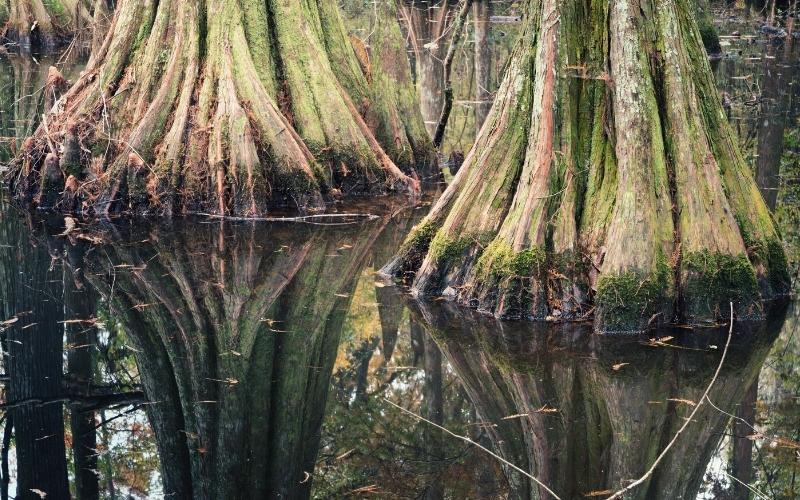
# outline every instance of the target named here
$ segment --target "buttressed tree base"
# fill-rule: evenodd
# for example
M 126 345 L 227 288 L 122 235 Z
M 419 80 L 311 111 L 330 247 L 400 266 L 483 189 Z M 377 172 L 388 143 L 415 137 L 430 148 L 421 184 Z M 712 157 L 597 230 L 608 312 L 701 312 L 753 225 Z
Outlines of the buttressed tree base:
M 382 27 L 373 31 L 369 46 L 348 37 L 335 2 L 192 0 L 144 1 L 124 0 L 119 3 L 107 37 L 93 54 L 84 73 L 55 105 L 13 163 L 9 180 L 17 198 L 34 200 L 42 207 L 102 214 L 119 211 L 171 214 L 180 211 L 205 211 L 228 215 L 252 216 L 264 213 L 269 206 L 285 204 L 307 208 L 319 207 L 326 194 L 418 189 L 414 169 L 428 166 L 435 159 L 419 111 L 409 107 L 415 95 L 396 17 L 385 19 Z M 393 14 L 392 6 L 382 5 L 381 12 Z
M 524 35 L 516 48 L 489 117 L 459 173 L 427 217 L 412 232 L 396 257 L 383 271 L 413 280 L 415 294 L 446 296 L 502 318 L 581 319 L 593 316 L 598 330 L 608 332 L 637 331 L 669 321 L 710 322 L 727 313 L 729 300 L 735 302 L 738 318 L 762 316 L 761 300 L 786 293 L 790 284 L 779 233 L 737 145 L 737 141 L 723 111 L 690 0 L 530 0 Z

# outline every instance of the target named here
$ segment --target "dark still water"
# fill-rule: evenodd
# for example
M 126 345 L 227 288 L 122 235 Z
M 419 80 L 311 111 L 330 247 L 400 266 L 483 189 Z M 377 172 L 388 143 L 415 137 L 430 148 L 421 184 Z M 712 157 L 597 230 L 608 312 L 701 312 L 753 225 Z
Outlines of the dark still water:
M 706 399 L 702 395 L 714 377 L 728 337 L 728 328 L 662 330 L 645 337 L 612 338 L 593 335 L 587 326 L 499 322 L 439 301 L 419 303 L 375 274 L 430 206 L 387 197 L 376 203 L 335 206 L 332 213 L 365 214 L 299 222 L 243 222 L 197 219 L 163 222 L 114 220 L 92 223 L 24 212 L 0 200 L 0 338 L 2 342 L 0 460 L 0 498 L 354 498 L 439 499 L 552 498 L 545 486 L 561 498 L 604 498 L 643 474 L 684 424 L 685 428 L 648 480 L 624 498 L 797 498 L 800 480 L 800 308 L 792 304 L 771 304 L 768 321 L 736 324 L 727 356 Z M 774 207 L 797 270 L 800 157 L 797 50 L 759 37 L 723 38 L 728 56 L 716 64 L 720 86 L 766 199 Z M 50 61 L 0 56 L 0 161 L 7 158 L 47 103 L 42 91 Z M 740 21 L 728 31 L 755 33 L 758 21 Z

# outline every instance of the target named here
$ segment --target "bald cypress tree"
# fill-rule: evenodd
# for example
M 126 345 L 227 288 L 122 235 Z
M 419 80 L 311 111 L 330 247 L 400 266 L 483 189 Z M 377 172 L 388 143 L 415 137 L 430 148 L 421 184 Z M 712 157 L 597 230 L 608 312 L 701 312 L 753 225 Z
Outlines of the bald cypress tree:
M 420 295 L 445 295 L 499 317 L 583 319 L 593 313 L 598 329 L 605 331 L 634 331 L 675 319 L 698 323 L 714 321 L 734 300 L 739 317 L 760 317 L 760 300 L 788 291 L 786 261 L 777 228 L 745 162 L 721 105 L 690 0 L 597 0 L 587 1 L 529 0 L 525 31 L 513 54 L 489 117 L 458 175 L 424 221 L 413 232 L 385 272 L 413 278 L 413 290 Z
M 56 189 L 64 194 L 55 208 L 105 213 L 122 209 L 143 212 L 210 211 L 221 214 L 258 215 L 272 205 L 287 203 L 304 207 L 318 207 L 326 194 L 416 189 L 415 169 L 432 161 L 431 149 L 418 113 L 399 108 L 397 95 L 414 95 L 407 60 L 396 60 L 390 68 L 380 58 L 370 63 L 371 47 L 351 43 L 335 2 L 195 0 L 175 1 L 122 0 L 119 4 L 106 38 L 93 53 L 85 72 L 58 102 L 12 164 L 11 186 L 19 198 L 41 198 L 41 191 Z M 399 29 L 381 29 L 381 37 L 400 37 Z M 381 77 L 380 93 L 374 90 L 373 78 Z M 385 55 L 384 39 L 372 42 Z

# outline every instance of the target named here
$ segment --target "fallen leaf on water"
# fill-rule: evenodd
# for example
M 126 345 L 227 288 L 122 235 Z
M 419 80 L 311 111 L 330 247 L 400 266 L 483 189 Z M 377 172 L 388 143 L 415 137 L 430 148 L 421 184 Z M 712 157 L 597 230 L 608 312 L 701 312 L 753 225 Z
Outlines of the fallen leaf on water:
M 583 494 L 584 497 L 594 497 L 601 496 L 610 495 L 615 492 L 611 490 L 606 489 L 608 490 L 594 490 Z
M 526 417 L 530 415 L 527 413 L 520 413 L 522 414 L 517 414 L 511 415 L 501 418 L 501 420 L 510 420 L 512 419 Z
M 0 322 L 0 327 L 4 327 L 9 326 L 17 322 L 20 319 L 16 316 L 13 317 L 7 320 Z
M 618 371 L 623 367 L 627 365 L 629 365 L 629 363 L 623 363 L 625 362 L 621 363 L 620 363 L 612 365 L 612 369 L 615 371 Z

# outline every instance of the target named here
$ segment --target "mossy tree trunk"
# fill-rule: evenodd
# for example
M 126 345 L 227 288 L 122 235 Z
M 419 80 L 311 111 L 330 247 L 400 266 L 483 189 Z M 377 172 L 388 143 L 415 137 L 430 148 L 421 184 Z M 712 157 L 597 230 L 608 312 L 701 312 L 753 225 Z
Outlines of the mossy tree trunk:
M 181 498 L 308 498 L 310 491 L 331 375 L 344 319 L 359 275 L 368 261 L 370 248 L 386 224 L 380 220 L 356 225 L 325 228 L 278 223 L 268 226 L 202 225 L 170 227 L 167 231 L 132 226 L 102 236 L 108 242 L 85 256 L 86 277 L 105 299 L 134 346 L 142 384 L 149 402 L 145 407 L 157 441 L 165 494 Z
M 415 125 L 413 111 L 394 102 L 413 94 L 409 72 L 402 73 L 407 63 L 395 56 L 392 67 L 377 65 L 380 83 L 373 86 L 348 37 L 336 4 L 329 0 L 313 3 L 246 0 L 141 2 L 126 0 L 118 4 L 107 37 L 93 55 L 84 73 L 58 102 L 12 164 L 11 185 L 18 198 L 37 198 L 50 165 L 57 164 L 65 181 L 58 209 L 107 213 L 113 211 L 157 212 L 198 211 L 247 216 L 262 214 L 269 206 L 286 204 L 312 208 L 320 206 L 325 194 L 417 189 L 414 167 L 431 162 L 430 145 Z M 380 43 L 392 46 L 400 31 L 383 27 Z M 392 113 L 401 117 L 391 124 L 400 131 L 383 131 Z
M 650 325 L 677 320 L 697 323 L 716 320 L 732 299 L 741 318 L 761 316 L 760 300 L 788 292 L 786 262 L 778 231 L 740 152 L 721 105 L 689 0 L 569 2 L 530 0 L 523 37 L 516 48 L 489 117 L 460 172 L 425 220 L 412 232 L 397 257 L 384 268 L 386 273 L 413 278 L 413 289 L 420 295 L 443 294 L 500 317 L 582 319 L 592 312 L 601 331 L 638 331 Z
M 17 45 L 23 50 L 40 49 L 51 49 L 67 43 L 83 31 L 91 29 L 92 16 L 90 3 L 86 0 L 9 0 L 7 4 L 5 0 L 0 5 L 0 38 Z

